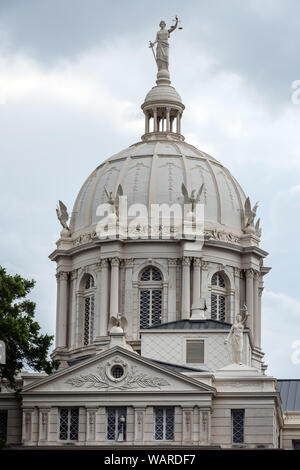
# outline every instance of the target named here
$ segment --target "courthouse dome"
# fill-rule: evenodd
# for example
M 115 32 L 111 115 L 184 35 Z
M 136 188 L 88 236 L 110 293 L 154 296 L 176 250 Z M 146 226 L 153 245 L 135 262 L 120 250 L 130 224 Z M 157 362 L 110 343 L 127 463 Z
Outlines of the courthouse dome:
M 118 185 L 122 185 L 124 195 L 128 197 L 128 207 L 135 203 L 145 204 L 149 208 L 150 204 L 163 204 L 184 203 L 181 188 L 183 182 L 190 193 L 194 189 L 198 190 L 204 182 L 204 187 L 199 202 L 205 204 L 205 228 L 212 230 L 220 230 L 242 236 L 242 212 L 246 198 L 243 190 L 227 169 L 211 156 L 182 141 L 168 140 L 167 136 L 157 137 L 154 141 L 141 141 L 114 155 L 95 169 L 85 182 L 80 191 L 74 206 L 71 223 L 71 232 L 84 232 L 96 225 L 100 218 L 96 216 L 97 205 L 108 202 L 104 188 L 116 195 Z

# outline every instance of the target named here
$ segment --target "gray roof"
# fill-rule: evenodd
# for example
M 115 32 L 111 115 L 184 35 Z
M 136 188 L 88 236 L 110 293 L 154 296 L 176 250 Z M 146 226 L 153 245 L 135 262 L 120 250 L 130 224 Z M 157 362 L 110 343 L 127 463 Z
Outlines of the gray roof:
M 209 319 L 207 320 L 180 320 L 172 322 L 165 323 L 153 326 L 146 328 L 147 330 L 152 329 L 177 330 L 182 330 L 180 329 L 189 330 L 217 329 L 228 330 L 231 328 L 231 325 L 232 324 L 216 320 Z
M 300 379 L 278 379 L 278 385 L 282 402 L 282 407 L 283 411 L 300 411 Z
M 160 364 L 177 372 L 189 372 L 193 371 L 200 372 L 208 372 L 203 370 L 185 366 L 167 363 L 165 362 L 159 361 L 152 359 L 150 359 L 151 361 L 155 363 Z M 147 359 L 149 360 L 148 357 Z

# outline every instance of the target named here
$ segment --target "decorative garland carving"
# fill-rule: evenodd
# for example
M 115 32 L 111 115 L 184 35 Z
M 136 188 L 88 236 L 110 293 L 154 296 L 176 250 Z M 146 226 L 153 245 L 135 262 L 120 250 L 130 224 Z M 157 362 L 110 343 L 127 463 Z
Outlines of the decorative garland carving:
M 215 229 L 214 230 L 208 231 L 206 230 L 204 233 L 205 236 L 208 236 L 212 239 L 219 241 L 224 241 L 230 243 L 239 244 L 240 242 L 240 238 L 237 236 L 231 233 L 223 231 L 224 230 L 219 231 Z
M 87 375 L 81 375 L 73 377 L 67 380 L 66 383 L 70 384 L 78 388 L 87 385 L 87 388 L 107 389 L 118 390 L 129 390 L 137 387 L 142 388 L 146 388 L 148 387 L 161 389 L 159 388 L 170 384 L 165 378 L 148 376 L 147 374 L 138 372 L 136 366 L 130 366 L 128 372 L 124 380 L 117 383 L 113 383 L 109 379 L 106 374 L 104 365 L 98 365 L 98 374 L 91 373 Z

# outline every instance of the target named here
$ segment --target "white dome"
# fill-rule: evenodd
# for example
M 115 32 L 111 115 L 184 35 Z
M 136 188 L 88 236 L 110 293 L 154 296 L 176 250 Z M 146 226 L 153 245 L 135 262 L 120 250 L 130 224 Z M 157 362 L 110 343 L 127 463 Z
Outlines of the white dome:
M 145 98 L 144 105 L 150 102 L 159 102 L 159 101 L 163 102 L 182 103 L 181 97 L 180 96 L 174 87 L 167 85 L 160 85 L 152 88 L 147 94 Z
M 113 156 L 100 165 L 88 178 L 81 189 L 74 206 L 70 227 L 72 232 L 84 233 L 93 229 L 99 220 L 95 213 L 98 205 L 107 202 L 104 186 L 115 195 L 120 183 L 128 200 L 128 207 L 134 203 L 149 205 L 154 203 L 159 204 L 184 203 L 180 185 L 185 184 L 189 192 L 194 189 L 198 190 L 204 182 L 204 188 L 199 201 L 205 205 L 205 229 L 224 231 L 238 236 L 242 236 L 242 212 L 246 197 L 240 186 L 227 169 L 211 156 L 184 142 L 163 139 L 144 141 L 135 144 Z

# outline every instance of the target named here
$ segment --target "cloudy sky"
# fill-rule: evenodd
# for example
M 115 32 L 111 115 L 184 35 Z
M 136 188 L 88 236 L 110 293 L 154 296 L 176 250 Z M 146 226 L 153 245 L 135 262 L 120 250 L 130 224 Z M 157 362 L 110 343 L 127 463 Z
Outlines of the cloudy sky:
M 299 242 L 300 220 L 300 106 L 292 102 L 292 83 L 300 78 L 299 50 L 300 38 L 300 4 L 298 0 L 203 0 L 175 1 L 115 0 L 111 2 L 95 0 L 0 0 L 0 124 L 1 186 L 0 262 L 11 272 L 38 280 L 32 296 L 37 303 L 37 317 L 44 331 L 54 333 L 56 296 L 55 265 L 46 258 L 54 249 L 60 230 L 55 211 L 57 200 L 62 199 L 70 209 L 83 182 L 96 166 L 113 154 L 139 140 L 143 130 L 143 119 L 140 107 L 146 93 L 154 85 L 155 69 L 148 41 L 154 39 L 160 19 L 165 19 L 169 26 L 176 13 L 181 18 L 183 29 L 172 34 L 170 68 L 173 83 L 181 95 L 186 106 L 183 121 L 183 132 L 188 142 L 211 154 L 229 168 L 253 202 L 260 200 L 259 213 L 263 227 L 262 247 L 270 254 L 265 264 L 273 269 L 266 278 L 263 302 L 263 344 L 269 373 L 281 378 L 300 378 L 300 365 L 292 362 L 292 353 L 298 359 L 296 341 L 300 341 L 300 253 Z

